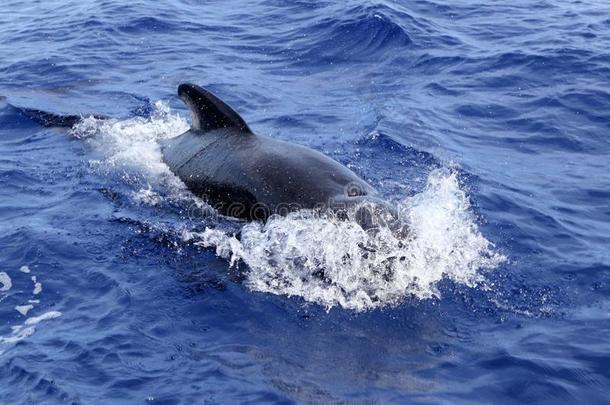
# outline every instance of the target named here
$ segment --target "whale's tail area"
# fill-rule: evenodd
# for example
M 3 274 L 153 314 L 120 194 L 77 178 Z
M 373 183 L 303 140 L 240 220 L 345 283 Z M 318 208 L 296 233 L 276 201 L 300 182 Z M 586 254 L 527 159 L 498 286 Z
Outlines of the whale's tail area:
M 67 115 L 57 114 L 41 110 L 13 106 L 22 114 L 26 116 L 35 122 L 45 127 L 65 127 L 70 128 L 72 127 L 86 117 L 92 117 L 96 119 L 108 119 L 108 117 L 101 115 Z
M 45 127 L 72 127 L 83 118 L 79 115 L 61 115 L 39 110 L 19 107 L 15 107 L 21 114 L 26 116 L 37 123 Z

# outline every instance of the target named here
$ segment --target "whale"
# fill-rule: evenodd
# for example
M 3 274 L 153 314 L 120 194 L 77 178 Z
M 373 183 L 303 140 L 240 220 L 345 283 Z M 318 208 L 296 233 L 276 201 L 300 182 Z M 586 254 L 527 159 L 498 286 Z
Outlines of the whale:
M 163 159 L 173 173 L 180 178 L 190 191 L 207 202 L 221 214 L 242 219 L 266 221 L 271 215 L 281 215 L 300 210 L 311 210 L 322 213 L 333 213 L 344 218 L 351 209 L 359 223 L 367 228 L 373 227 L 376 221 L 395 214 L 389 204 L 382 199 L 374 188 L 348 168 L 322 153 L 305 146 L 254 133 L 246 122 L 232 107 L 208 90 L 192 83 L 185 83 L 178 86 L 178 96 L 189 107 L 192 117 L 190 129 L 181 135 L 163 141 L 161 147 Z
M 366 230 L 378 229 L 382 224 L 403 234 L 408 230 L 400 221 L 396 208 L 381 197 L 373 187 L 347 167 L 320 152 L 305 146 L 254 133 L 244 119 L 230 106 L 210 91 L 192 83 L 183 83 L 178 86 L 178 96 L 189 108 L 192 116 L 190 129 L 178 136 L 161 140 L 162 158 L 172 172 L 185 184 L 189 191 L 206 202 L 212 209 L 213 213 L 244 220 L 265 222 L 274 215 L 285 216 L 296 211 L 307 210 L 324 215 L 330 214 L 341 220 L 352 219 Z M 60 115 L 36 109 L 17 107 L 20 112 L 44 127 L 72 127 L 84 118 L 80 115 Z M 98 119 L 109 119 L 101 115 L 91 115 Z

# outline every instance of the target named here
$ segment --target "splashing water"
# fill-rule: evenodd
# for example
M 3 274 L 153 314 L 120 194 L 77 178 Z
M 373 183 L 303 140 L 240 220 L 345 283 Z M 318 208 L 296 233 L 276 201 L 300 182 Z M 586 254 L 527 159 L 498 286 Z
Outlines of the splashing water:
M 164 139 L 171 138 L 181 134 L 189 129 L 189 124 L 177 114 L 172 114 L 168 104 L 158 100 L 154 106 L 153 114 L 148 118 L 137 117 L 123 120 L 111 119 L 99 119 L 92 117 L 86 118 L 76 124 L 72 131 L 72 135 L 80 139 L 87 139 L 95 148 L 103 153 L 105 159 L 90 161 L 92 165 L 108 171 L 112 170 L 118 167 L 134 167 L 144 172 L 149 181 L 155 183 L 161 182 L 177 191 L 184 189 L 184 185 L 169 169 L 162 159 L 162 154 L 159 142 Z M 146 196 L 148 187 L 136 193 L 140 196 Z
M 214 250 L 234 267 L 240 262 L 246 263 L 246 284 L 251 290 L 297 297 L 331 308 L 336 306 L 359 311 L 397 304 L 409 295 L 422 299 L 440 296 L 435 284 L 445 277 L 457 283 L 473 287 L 482 281 L 482 272 L 494 268 L 506 259 L 495 251 L 492 244 L 481 235 L 471 211 L 467 193 L 460 187 L 456 171 L 438 168 L 431 173 L 422 192 L 399 203 L 400 220 L 410 228 L 407 236 L 400 236 L 384 226 L 374 233 L 364 231 L 356 222 L 324 217 L 305 211 L 292 213 L 285 217 L 273 217 L 265 224 L 255 222 L 244 225 L 239 241 L 230 231 L 206 228 L 204 232 L 184 231 L 183 239 Z M 185 187 L 163 162 L 159 142 L 188 130 L 188 123 L 177 115 L 173 115 L 166 104 L 157 102 L 151 118 L 135 118 L 119 121 L 87 118 L 73 129 L 74 136 L 88 139 L 105 154 L 107 160 L 95 162 L 107 168 L 130 166 L 139 167 L 147 178 L 147 186 L 134 192 L 132 196 L 135 202 L 157 205 L 162 196 L 150 188 L 162 178 L 176 194 L 184 194 Z
M 300 212 L 272 219 L 265 224 L 251 223 L 243 227 L 240 240 L 219 230 L 208 229 L 200 233 L 186 233 L 185 237 L 204 247 L 215 247 L 217 255 L 230 260 L 232 266 L 240 260 L 247 264 L 247 284 L 252 290 L 301 297 L 307 301 L 317 303 L 328 307 L 338 306 L 359 311 L 396 304 L 409 295 L 422 299 L 440 296 L 435 284 L 445 277 L 458 283 L 473 287 L 482 280 L 481 271 L 494 268 L 506 259 L 494 251 L 493 245 L 481 235 L 471 212 L 468 197 L 460 187 L 456 173 L 440 169 L 431 173 L 424 191 L 400 203 L 401 218 L 410 228 L 409 236 L 401 238 L 385 227 L 374 233 L 367 233 L 355 222 L 320 217 L 308 212 Z

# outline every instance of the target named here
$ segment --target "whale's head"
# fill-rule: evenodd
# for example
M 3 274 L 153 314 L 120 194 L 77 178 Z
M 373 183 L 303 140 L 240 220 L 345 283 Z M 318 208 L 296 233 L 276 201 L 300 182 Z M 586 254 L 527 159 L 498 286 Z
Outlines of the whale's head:
M 367 232 L 375 232 L 382 228 L 386 228 L 401 236 L 406 236 L 408 232 L 408 228 L 402 220 L 398 209 L 390 202 L 383 199 L 374 192 L 364 192 L 357 195 L 345 195 L 336 198 L 330 206 L 331 211 L 341 219 L 351 220 L 357 223 Z

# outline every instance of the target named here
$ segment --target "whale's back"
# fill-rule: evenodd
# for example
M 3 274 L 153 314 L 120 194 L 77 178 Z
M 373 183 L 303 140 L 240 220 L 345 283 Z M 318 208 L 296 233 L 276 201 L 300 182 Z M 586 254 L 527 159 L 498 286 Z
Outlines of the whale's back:
M 356 204 L 366 197 L 375 197 L 375 190 L 349 169 L 326 155 L 307 147 L 254 134 L 234 110 L 210 93 L 194 85 L 180 85 L 179 95 L 189 106 L 193 114 L 193 127 L 185 133 L 162 144 L 163 156 L 171 171 L 179 177 L 194 194 L 206 200 L 221 212 L 229 215 L 251 219 L 265 219 L 268 215 L 287 209 L 333 209 L 338 205 Z

